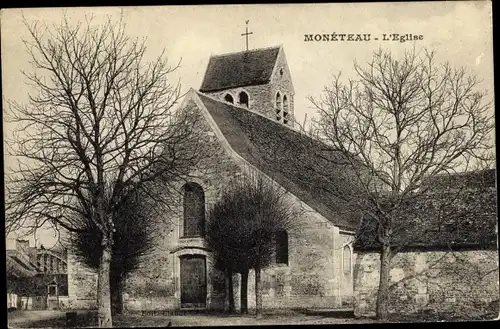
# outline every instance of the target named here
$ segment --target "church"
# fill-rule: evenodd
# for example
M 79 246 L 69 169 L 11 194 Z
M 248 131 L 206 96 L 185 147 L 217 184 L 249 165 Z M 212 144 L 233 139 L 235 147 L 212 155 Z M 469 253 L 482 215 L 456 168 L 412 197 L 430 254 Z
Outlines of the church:
M 352 244 L 359 219 L 351 215 L 339 215 L 335 208 L 335 196 L 315 190 L 321 183 L 319 176 L 309 175 L 306 167 L 296 172 L 297 166 L 290 166 L 290 162 L 299 162 L 304 155 L 292 145 L 299 139 L 309 138 L 294 128 L 294 88 L 283 45 L 266 48 L 211 56 L 199 90 L 191 89 L 184 98 L 181 106 L 196 109 L 203 117 L 197 130 L 209 154 L 190 177 L 188 182 L 181 182 L 178 190 L 183 191 L 174 202 L 172 213 L 166 215 L 175 226 L 164 227 L 164 238 L 157 249 L 139 269 L 128 277 L 123 292 L 124 311 L 134 313 L 188 309 L 218 310 L 224 307 L 224 276 L 214 267 L 200 227 L 205 225 L 206 213 L 219 198 L 232 179 L 257 171 L 288 191 L 291 201 L 302 210 L 297 231 L 286 232 L 280 242 L 280 252 L 273 263 L 262 271 L 263 306 L 265 310 L 288 308 L 331 308 L 351 305 L 353 292 L 353 269 L 354 257 Z M 71 308 L 94 308 L 97 277 L 93 273 L 86 271 L 69 254 L 68 265 L 68 290 Z M 250 271 L 248 282 L 248 306 L 250 310 L 255 307 L 254 273 Z M 237 273 L 233 279 L 235 291 L 235 305 L 239 307 L 240 278 Z M 280 146 L 273 151 L 271 156 L 265 152 L 269 143 Z M 295 170 L 283 170 L 289 167 Z

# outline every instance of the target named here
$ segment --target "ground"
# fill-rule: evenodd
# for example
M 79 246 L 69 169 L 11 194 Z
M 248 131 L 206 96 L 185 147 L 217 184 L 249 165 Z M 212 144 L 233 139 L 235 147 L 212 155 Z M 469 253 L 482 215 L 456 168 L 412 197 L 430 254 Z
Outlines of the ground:
M 121 315 L 115 316 L 113 321 L 115 327 L 165 327 L 171 322 L 171 327 L 182 326 L 200 326 L 267 325 L 322 324 L 336 324 L 367 323 L 374 322 L 374 320 L 366 319 L 355 319 L 351 317 L 350 312 L 335 310 L 337 311 L 309 312 L 305 311 L 282 314 L 266 314 L 260 319 L 256 319 L 254 315 L 193 314 L 187 315 L 157 316 L 125 315 Z M 9 328 L 31 328 L 66 327 L 66 313 L 61 311 L 16 311 L 8 314 Z M 78 327 L 96 327 L 87 311 L 78 311 Z

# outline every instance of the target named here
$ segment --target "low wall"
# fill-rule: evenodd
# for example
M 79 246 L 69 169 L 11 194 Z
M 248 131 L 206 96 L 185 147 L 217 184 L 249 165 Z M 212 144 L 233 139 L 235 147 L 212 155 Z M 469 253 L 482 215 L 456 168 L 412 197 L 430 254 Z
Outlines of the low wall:
M 499 300 L 499 287 L 498 254 L 496 250 L 470 250 L 468 251 L 435 251 L 401 252 L 392 259 L 390 274 L 389 313 L 408 314 L 431 310 L 438 313 L 472 313 L 476 314 L 486 310 L 491 303 Z M 367 316 L 374 316 L 379 279 L 380 263 L 379 254 L 374 252 L 358 252 L 354 272 L 354 312 L 356 317 Z
M 341 298 L 336 290 L 327 288 L 339 286 L 335 277 L 330 283 L 320 277 L 315 275 L 294 275 L 292 271 L 280 271 L 275 269 L 274 271 L 263 270 L 261 275 L 262 295 L 262 305 L 264 310 L 295 309 L 330 308 L 341 307 Z M 254 310 L 256 305 L 255 284 L 255 275 L 253 270 L 250 270 L 248 280 L 248 306 L 249 310 Z
M 304 291 L 296 292 L 293 288 L 293 282 L 287 282 L 282 285 L 270 281 L 272 277 L 268 275 L 263 271 L 262 279 L 263 295 L 263 309 L 268 310 L 293 309 L 332 308 L 340 306 L 341 297 L 337 295 L 331 296 L 326 296 L 320 293 L 311 288 L 311 292 Z M 135 297 L 128 294 L 124 294 L 124 311 L 128 313 L 148 313 L 158 311 L 171 311 L 180 310 L 180 298 L 175 296 L 163 296 Z M 255 278 L 254 271 L 251 269 L 248 279 L 248 309 L 252 312 L 255 308 Z M 234 303 L 236 311 L 240 311 L 241 278 L 241 274 L 234 274 L 233 279 L 233 283 Z M 224 310 L 224 294 L 212 295 L 207 301 L 207 310 Z M 300 283 L 303 286 L 310 282 L 307 279 Z M 312 288 L 316 286 L 311 283 Z

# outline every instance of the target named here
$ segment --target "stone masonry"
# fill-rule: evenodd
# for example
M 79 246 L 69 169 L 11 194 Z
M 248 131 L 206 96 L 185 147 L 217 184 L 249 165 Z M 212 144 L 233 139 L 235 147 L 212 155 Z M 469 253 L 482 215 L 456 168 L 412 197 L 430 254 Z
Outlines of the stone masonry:
M 469 250 L 467 251 L 428 251 L 402 252 L 397 254 L 392 261 L 390 273 L 391 281 L 389 303 L 389 313 L 409 314 L 421 311 L 431 310 L 439 313 L 480 311 L 493 301 L 499 301 L 499 287 L 498 254 L 496 250 Z M 378 286 L 380 263 L 379 254 L 374 252 L 360 252 L 357 256 L 354 272 L 355 276 L 354 287 L 354 308 L 356 316 L 375 316 L 376 295 Z
M 72 253 L 68 251 L 67 261 L 68 279 L 68 308 L 77 309 L 93 309 L 97 307 L 96 301 L 97 291 L 97 274 L 93 271 L 83 266 L 75 257 Z

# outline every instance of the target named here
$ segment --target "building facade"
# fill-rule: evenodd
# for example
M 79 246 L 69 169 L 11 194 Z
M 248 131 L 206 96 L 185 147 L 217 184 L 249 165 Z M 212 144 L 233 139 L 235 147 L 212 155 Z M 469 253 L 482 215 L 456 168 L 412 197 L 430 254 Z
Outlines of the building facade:
M 206 214 L 233 179 L 258 172 L 287 191 L 291 202 L 301 211 L 294 229 L 283 233 L 280 251 L 272 265 L 264 269 L 262 275 L 263 307 L 267 309 L 290 308 L 331 308 L 352 303 L 353 254 L 352 243 L 358 219 L 338 215 L 333 211 L 334 197 L 316 190 L 321 183 L 319 176 L 309 175 L 309 180 L 300 180 L 290 164 L 295 162 L 300 167 L 301 151 L 285 142 L 304 141 L 307 137 L 294 130 L 294 90 L 283 46 L 211 57 L 200 91 L 190 89 L 181 107 L 196 110 L 203 118 L 195 128 L 206 154 L 188 180 L 179 182 L 176 189 L 179 193 L 170 206 L 171 212 L 165 214 L 165 224 L 157 228 L 163 233 L 157 249 L 144 260 L 141 267 L 127 278 L 123 291 L 124 310 L 128 312 L 150 312 L 186 309 L 222 309 L 225 297 L 224 277 L 213 265 L 210 251 L 205 241 L 203 228 L 206 223 Z M 83 270 L 70 256 L 68 263 L 70 300 L 95 301 L 96 275 Z M 250 271 L 248 282 L 248 308 L 255 308 L 254 272 Z M 240 274 L 236 274 L 233 279 L 235 287 L 235 305 L 239 307 Z M 89 308 L 96 304 L 88 303 Z

